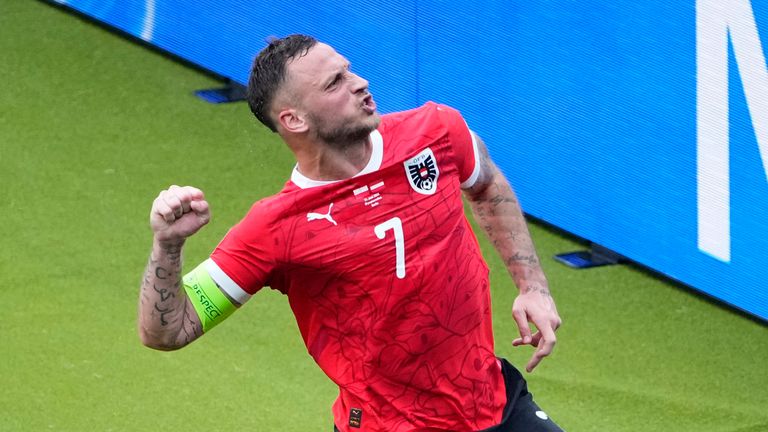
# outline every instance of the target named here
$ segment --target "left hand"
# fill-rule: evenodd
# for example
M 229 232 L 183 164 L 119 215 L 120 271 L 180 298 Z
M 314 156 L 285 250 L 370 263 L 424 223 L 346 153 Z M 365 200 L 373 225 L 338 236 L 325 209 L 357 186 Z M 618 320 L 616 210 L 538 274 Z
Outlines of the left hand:
M 544 287 L 536 286 L 525 288 L 514 301 L 512 314 L 519 328 L 521 337 L 512 341 L 513 346 L 531 345 L 537 348 L 526 366 L 526 371 L 530 373 L 539 363 L 542 359 L 551 353 L 556 342 L 555 331 L 561 326 L 562 321 L 558 313 L 554 302 L 545 283 Z M 538 331 L 532 335 L 529 322 L 533 323 Z

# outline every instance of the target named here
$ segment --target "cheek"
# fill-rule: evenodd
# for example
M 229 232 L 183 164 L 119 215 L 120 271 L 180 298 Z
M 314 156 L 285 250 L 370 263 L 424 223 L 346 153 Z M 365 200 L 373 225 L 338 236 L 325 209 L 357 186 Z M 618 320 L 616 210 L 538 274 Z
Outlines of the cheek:
M 317 118 L 325 120 L 325 123 L 332 124 L 341 121 L 345 121 L 344 118 L 350 117 L 356 113 L 356 104 L 355 99 L 350 92 L 340 91 L 332 94 L 325 95 L 314 100 L 312 106 L 312 110 Z
M 320 114 L 328 114 L 342 110 L 348 102 L 346 98 L 341 92 L 337 92 L 339 93 L 332 94 L 317 101 L 316 108 Z

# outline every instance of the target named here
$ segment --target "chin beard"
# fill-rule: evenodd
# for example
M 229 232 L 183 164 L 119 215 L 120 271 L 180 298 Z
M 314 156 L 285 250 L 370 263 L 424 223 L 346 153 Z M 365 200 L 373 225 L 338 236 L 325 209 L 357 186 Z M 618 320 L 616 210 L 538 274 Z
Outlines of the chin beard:
M 359 124 L 352 126 L 345 126 L 331 130 L 327 130 L 319 127 L 316 133 L 318 138 L 330 146 L 338 148 L 344 148 L 366 139 L 378 126 L 380 122 L 380 118 L 376 117 L 372 123 Z

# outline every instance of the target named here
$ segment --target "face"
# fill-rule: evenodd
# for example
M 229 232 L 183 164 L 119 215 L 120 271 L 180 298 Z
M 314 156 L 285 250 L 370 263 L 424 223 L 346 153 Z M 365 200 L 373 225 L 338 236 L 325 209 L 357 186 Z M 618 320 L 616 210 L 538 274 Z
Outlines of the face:
M 321 140 L 331 145 L 342 146 L 365 138 L 378 127 L 380 117 L 376 110 L 376 105 L 368 89 L 368 81 L 351 72 L 349 61 L 326 44 L 318 43 L 305 56 L 297 58 L 287 65 L 286 91 L 291 94 L 296 106 L 295 115 L 303 121 L 308 131 Z

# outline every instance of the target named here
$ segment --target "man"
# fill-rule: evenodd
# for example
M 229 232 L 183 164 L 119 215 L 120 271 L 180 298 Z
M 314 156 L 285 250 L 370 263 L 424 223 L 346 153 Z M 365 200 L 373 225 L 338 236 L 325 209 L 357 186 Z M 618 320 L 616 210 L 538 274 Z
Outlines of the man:
M 184 346 L 224 319 L 264 285 L 286 293 L 310 355 L 341 390 L 333 411 L 337 431 L 560 431 L 535 404 L 519 371 L 494 356 L 488 270 L 462 208 L 462 189 L 476 217 L 503 258 L 520 291 L 512 310 L 521 333 L 512 345 L 530 344 L 537 348 L 526 368 L 530 372 L 555 346 L 555 331 L 561 323 L 514 193 L 488 155 L 485 145 L 453 108 L 431 103 L 410 111 L 379 116 L 365 80 L 350 71 L 349 62 L 329 46 L 302 34 L 272 41 L 255 59 L 248 90 L 249 105 L 257 118 L 280 135 L 298 160 L 289 181 L 280 193 L 256 203 L 241 222 L 231 229 L 207 260 L 181 279 L 181 253 L 184 242 L 210 220 L 209 208 L 202 191 L 191 187 L 171 187 L 156 198 L 149 217 L 155 240 L 142 286 L 139 313 L 139 332 L 145 345 L 166 351 Z M 539 331 L 532 334 L 528 322 L 534 323 Z

